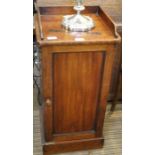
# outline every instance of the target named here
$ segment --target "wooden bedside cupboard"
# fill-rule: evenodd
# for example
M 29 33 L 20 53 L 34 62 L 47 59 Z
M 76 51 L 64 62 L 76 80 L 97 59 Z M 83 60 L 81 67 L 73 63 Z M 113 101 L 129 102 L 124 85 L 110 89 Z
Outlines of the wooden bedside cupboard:
M 109 90 L 113 63 L 115 52 L 120 41 L 120 36 L 117 34 L 115 25 L 107 14 L 98 6 L 86 6 L 86 10 L 82 13 L 92 17 L 95 22 L 96 27 L 89 32 L 68 32 L 61 27 L 61 22 L 64 15 L 69 14 L 73 14 L 75 13 L 71 6 L 55 6 L 51 7 L 38 7 L 39 11 L 35 18 L 36 35 L 38 44 L 39 44 L 41 52 L 42 80 L 42 89 L 43 103 L 41 117 L 42 115 L 43 135 L 43 147 L 44 155 L 49 155 L 52 153 L 56 153 L 79 150 L 100 148 L 103 147 L 104 138 L 102 132 L 106 107 L 106 103 Z M 54 37 L 57 39 L 50 40 L 49 37 Z

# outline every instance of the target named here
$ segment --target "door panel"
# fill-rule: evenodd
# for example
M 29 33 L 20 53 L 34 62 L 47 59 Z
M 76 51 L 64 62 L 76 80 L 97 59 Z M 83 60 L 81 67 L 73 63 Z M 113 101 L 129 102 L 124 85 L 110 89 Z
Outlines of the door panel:
M 97 114 L 98 103 L 100 95 L 100 88 L 104 65 L 105 56 L 104 52 L 85 52 L 81 53 L 57 53 L 53 54 L 52 73 L 53 71 L 53 95 L 52 93 L 53 99 L 53 134 L 60 134 L 75 133 L 95 130 L 95 121 Z

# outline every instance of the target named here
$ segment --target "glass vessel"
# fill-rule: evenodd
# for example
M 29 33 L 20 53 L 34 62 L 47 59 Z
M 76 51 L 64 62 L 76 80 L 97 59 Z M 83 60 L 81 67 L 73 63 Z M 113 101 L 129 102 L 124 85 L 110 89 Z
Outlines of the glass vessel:
M 62 24 L 64 28 L 71 31 L 78 32 L 88 31 L 95 27 L 95 24 L 93 20 L 88 16 L 81 15 L 81 11 L 82 11 L 86 8 L 83 5 L 83 0 L 74 0 L 76 1 L 76 5 L 74 6 L 74 10 L 78 11 L 77 12 L 77 14 L 73 15 L 68 15 L 64 16 L 64 20 L 63 18 Z

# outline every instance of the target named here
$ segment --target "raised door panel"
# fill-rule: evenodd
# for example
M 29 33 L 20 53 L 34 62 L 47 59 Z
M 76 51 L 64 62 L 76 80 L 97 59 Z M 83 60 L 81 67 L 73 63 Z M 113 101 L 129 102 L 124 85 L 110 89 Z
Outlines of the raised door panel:
M 98 103 L 100 94 L 100 88 L 102 76 L 104 61 L 104 56 L 105 56 L 103 52 L 85 52 L 83 53 L 57 53 L 53 54 L 53 112 L 53 134 L 61 134 L 74 133 L 90 131 L 95 131 L 95 121 L 97 114 Z

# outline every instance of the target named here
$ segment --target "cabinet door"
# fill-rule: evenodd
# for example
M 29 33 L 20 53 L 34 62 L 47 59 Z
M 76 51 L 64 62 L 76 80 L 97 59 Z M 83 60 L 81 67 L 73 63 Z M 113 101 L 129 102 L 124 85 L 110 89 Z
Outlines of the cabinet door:
M 73 53 L 75 52 L 57 53 L 51 53 L 43 52 L 43 89 L 45 101 L 44 110 L 44 119 L 45 141 L 63 141 L 101 137 L 102 135 L 102 129 L 105 110 L 106 98 L 109 83 L 110 67 L 109 63 L 110 59 L 107 56 L 107 52 L 101 52 L 81 52 Z M 106 73 L 106 75 L 103 74 Z

